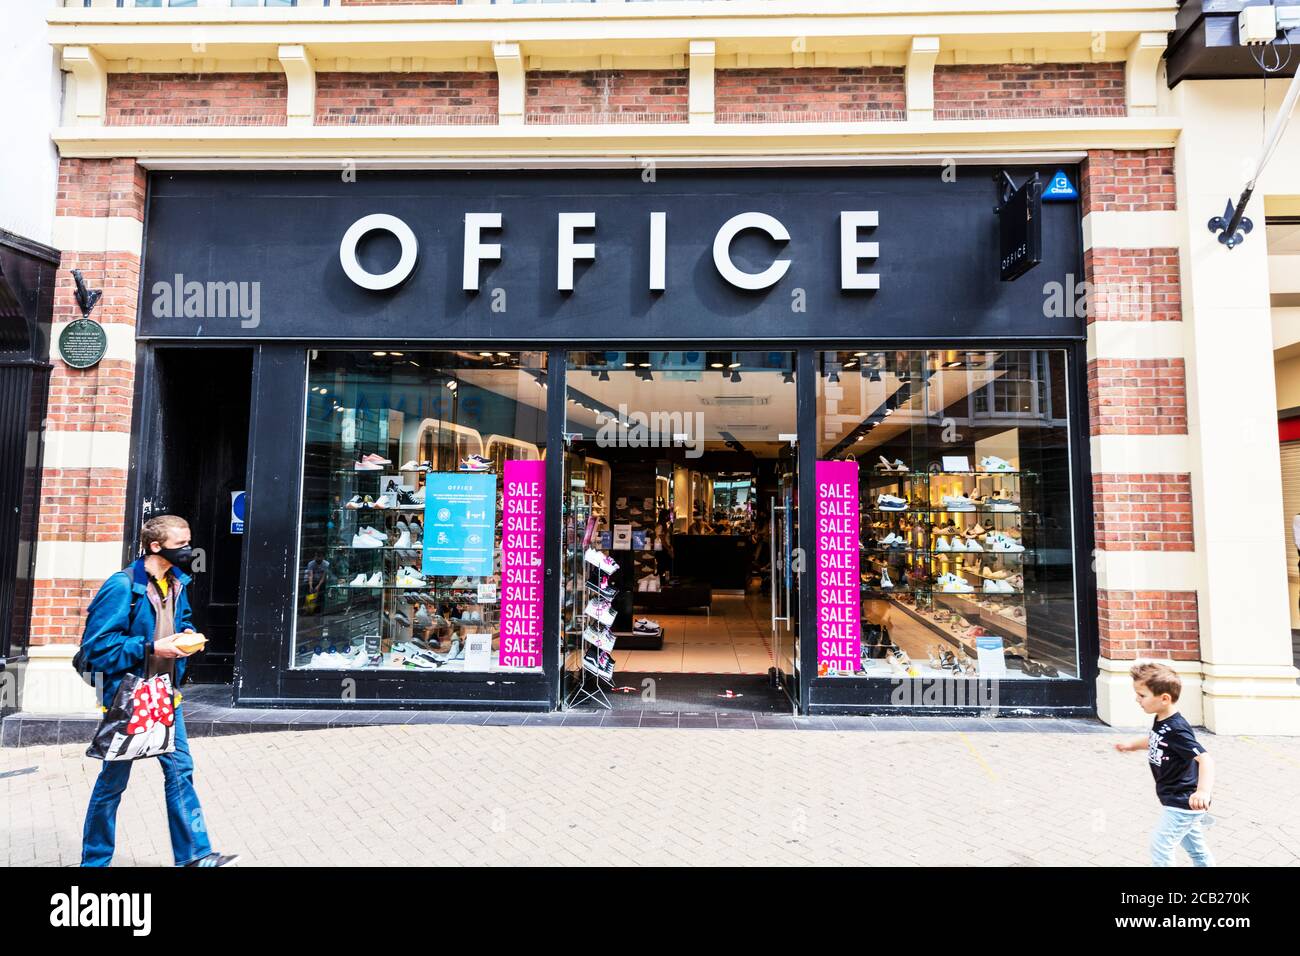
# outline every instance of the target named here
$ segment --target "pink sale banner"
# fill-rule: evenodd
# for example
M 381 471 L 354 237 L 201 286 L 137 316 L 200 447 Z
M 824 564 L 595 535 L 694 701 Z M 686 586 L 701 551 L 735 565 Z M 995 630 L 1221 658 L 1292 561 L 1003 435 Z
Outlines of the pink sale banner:
M 507 461 L 504 466 L 504 482 L 502 504 L 502 580 L 499 655 L 498 662 L 501 667 L 520 668 L 538 668 L 542 666 L 542 645 L 545 507 L 545 465 L 543 461 Z
M 859 521 L 858 466 L 855 461 L 817 461 L 815 473 L 816 580 L 816 628 L 818 676 L 852 674 L 861 669 L 861 607 L 859 577 Z

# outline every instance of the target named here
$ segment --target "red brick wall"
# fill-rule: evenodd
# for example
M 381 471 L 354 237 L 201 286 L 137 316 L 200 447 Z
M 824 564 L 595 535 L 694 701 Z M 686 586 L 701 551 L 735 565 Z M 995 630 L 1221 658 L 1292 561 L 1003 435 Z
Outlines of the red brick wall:
M 212 74 L 110 73 L 108 78 L 105 121 L 107 125 L 282 125 L 286 124 L 287 82 L 283 73 L 216 73 Z
M 43 502 L 40 516 L 39 535 L 41 541 L 84 541 L 109 542 L 122 540 L 127 474 L 125 469 L 103 468 L 77 468 L 73 469 L 48 469 L 43 473 L 42 484 Z
M 1099 591 L 1099 627 L 1101 635 L 1101 656 L 1113 660 L 1129 660 L 1140 657 L 1180 660 L 1198 660 L 1200 655 L 1197 595 L 1194 591 L 1112 591 Z
M 892 67 L 818 68 L 788 69 L 741 69 L 719 70 L 715 73 L 715 111 L 719 122 L 749 118 L 753 121 L 815 121 L 826 114 L 843 113 L 879 114 L 882 119 L 906 119 L 906 94 L 903 68 Z
M 1180 358 L 1118 359 L 1099 358 L 1089 361 L 1087 369 L 1088 392 L 1091 434 L 1163 435 L 1187 433 L 1187 419 L 1184 360 Z
M 1106 211 L 1172 210 L 1176 208 L 1173 150 L 1169 148 L 1144 150 L 1091 150 L 1082 168 L 1081 204 L 1085 212 Z
M 629 121 L 687 122 L 689 115 L 689 74 L 683 70 L 610 70 L 581 72 L 547 71 L 528 73 L 526 77 L 525 113 L 529 122 L 546 122 L 550 117 L 563 118 L 579 116 L 617 117 Z
M 498 114 L 498 81 L 495 73 L 446 72 L 386 73 L 324 72 L 316 76 L 316 123 L 323 124 L 373 123 L 378 124 L 419 122 L 431 118 L 462 122 L 471 117 L 480 117 L 495 122 Z
M 37 580 L 33 590 L 33 621 L 31 631 L 31 645 L 41 645 L 59 643 L 79 643 L 84 629 L 85 613 L 101 582 L 83 582 L 78 578 Z
M 936 119 L 953 119 L 1027 115 L 1125 115 L 1125 69 L 1123 63 L 1073 63 L 1062 64 L 937 65 L 934 74 L 934 106 Z
M 1096 546 L 1108 552 L 1133 551 L 1194 551 L 1194 538 L 1190 476 L 1186 474 L 1126 474 L 1096 474 L 1092 476 L 1094 500 L 1097 512 L 1096 527 Z
M 85 159 L 65 158 L 60 161 L 56 199 L 56 216 L 95 217 L 133 215 L 140 219 L 144 205 L 146 182 L 143 170 L 131 159 Z
M 1084 263 L 1085 277 L 1091 290 L 1087 321 L 1123 320 L 1128 321 L 1181 321 L 1181 294 L 1178 248 L 1163 248 L 1130 249 L 1096 248 L 1087 250 Z

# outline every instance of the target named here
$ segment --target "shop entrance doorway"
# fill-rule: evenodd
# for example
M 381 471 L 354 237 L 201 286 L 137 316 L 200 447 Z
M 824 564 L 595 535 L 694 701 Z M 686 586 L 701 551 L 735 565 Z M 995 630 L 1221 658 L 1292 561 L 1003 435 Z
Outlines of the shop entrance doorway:
M 167 513 L 183 516 L 190 524 L 194 548 L 202 553 L 195 566 L 189 596 L 196 625 L 208 638 L 207 647 L 188 664 L 187 677 L 198 683 L 227 683 L 233 678 L 244 555 L 242 519 L 247 513 L 247 481 L 253 357 L 252 348 L 156 349 L 151 356 L 157 383 L 156 402 L 144 410 L 138 464 L 140 519 Z
M 688 712 L 726 710 L 790 713 L 798 703 L 798 598 L 792 556 L 797 539 L 796 398 L 793 351 L 578 351 L 568 354 L 563 479 L 562 693 L 566 705 Z

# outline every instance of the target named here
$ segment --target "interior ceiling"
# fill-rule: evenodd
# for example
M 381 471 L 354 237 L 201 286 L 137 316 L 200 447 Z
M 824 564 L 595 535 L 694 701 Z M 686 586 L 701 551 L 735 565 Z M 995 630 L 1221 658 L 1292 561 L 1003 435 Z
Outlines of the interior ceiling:
M 684 372 L 654 372 L 652 381 L 645 381 L 631 370 L 612 369 L 606 382 L 584 370 L 569 371 L 569 400 L 566 404 L 566 429 L 593 434 L 600 428 L 596 408 L 618 409 L 625 405 L 629 414 L 677 413 L 680 417 L 665 424 L 676 429 L 678 421 L 694 441 L 696 414 L 702 415 L 704 441 L 721 444 L 731 437 L 752 451 L 761 452 L 758 443 L 779 443 L 781 435 L 796 432 L 796 387 L 775 370 L 743 371 L 739 384 L 715 370 Z M 824 413 L 818 444 L 822 453 L 835 446 L 872 414 L 882 410 L 890 396 L 905 395 L 895 410 L 854 443 L 853 454 L 866 453 L 927 422 L 925 409 L 947 409 L 965 402 L 970 393 L 1005 374 L 1004 369 L 939 368 L 930 373 L 928 399 L 925 390 L 892 372 L 879 372 L 879 382 L 863 377 L 857 368 L 839 371 L 839 383 L 822 382 L 823 398 L 833 400 L 834 410 Z M 538 385 L 538 372 L 507 368 L 464 369 L 456 374 L 462 381 L 539 409 L 544 407 L 547 391 Z

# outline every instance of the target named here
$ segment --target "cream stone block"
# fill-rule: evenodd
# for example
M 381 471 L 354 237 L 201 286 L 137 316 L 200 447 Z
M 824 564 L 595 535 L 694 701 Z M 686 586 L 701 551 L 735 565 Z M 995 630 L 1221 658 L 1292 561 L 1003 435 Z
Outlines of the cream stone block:
M 1176 210 L 1149 210 L 1145 211 L 1091 211 L 1083 217 L 1082 226 L 1085 249 L 1139 249 L 1176 247 L 1180 244 L 1183 226 L 1182 219 Z
M 1146 551 L 1130 552 L 1106 551 L 1098 549 L 1095 553 L 1097 584 L 1100 590 L 1137 591 L 1196 591 L 1200 573 L 1200 557 L 1197 552 L 1156 552 Z
M 15 678 L 18 709 L 27 713 L 87 716 L 98 716 L 101 711 L 95 687 L 86 684 L 71 664 L 77 648 L 74 644 L 55 644 L 28 648 L 27 660 L 14 664 L 12 670 Z
M 49 580 L 78 580 L 97 581 L 105 579 L 122 568 L 123 541 L 104 542 L 50 541 L 40 540 L 37 546 L 34 578 Z
M 1097 679 L 1097 701 L 1098 717 L 1104 722 L 1118 729 L 1148 730 L 1154 718 L 1144 712 L 1137 703 L 1130 672 L 1131 666 L 1142 661 L 1166 664 L 1179 674 L 1184 686 L 1177 706 L 1192 725 L 1204 725 L 1201 667 L 1199 662 L 1177 661 L 1145 657 L 1138 660 L 1114 660 L 1099 658 L 1099 669 Z
M 68 216 L 56 216 L 53 223 L 51 244 L 66 253 L 71 252 L 90 253 L 123 252 L 140 256 L 143 248 L 143 224 L 141 220 L 127 216 L 88 217 Z
M 130 466 L 130 449 L 131 435 L 119 432 L 90 432 L 50 430 L 44 433 L 45 447 L 42 466 L 47 469 L 107 468 L 127 470 Z

